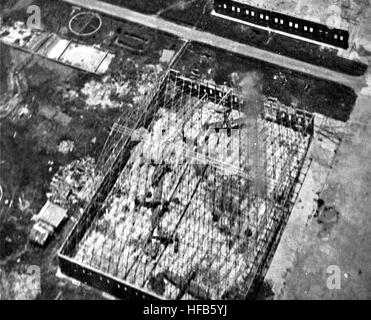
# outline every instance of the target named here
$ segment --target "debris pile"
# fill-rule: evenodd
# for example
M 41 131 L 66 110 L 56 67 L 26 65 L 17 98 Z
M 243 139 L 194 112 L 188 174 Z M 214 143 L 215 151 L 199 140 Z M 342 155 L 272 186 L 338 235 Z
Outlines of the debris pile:
M 12 273 L 7 274 L 0 269 L 0 300 L 33 300 L 37 298 L 41 291 L 41 284 L 37 274 L 33 269 L 32 272 L 28 273 L 10 272 Z
M 0 38 L 6 43 L 12 43 L 16 44 L 21 47 L 25 46 L 30 40 L 31 39 L 33 35 L 40 34 L 40 32 L 36 31 L 26 28 L 25 24 L 20 21 L 18 21 L 13 24 L 15 25 L 9 26 L 10 27 L 4 26 L 0 31 Z
M 244 114 L 240 111 L 230 110 L 228 123 L 237 129 L 238 134 L 230 134 L 229 130 L 217 129 L 225 123 L 224 107 L 210 102 L 196 103 L 196 99 L 190 98 L 183 108 L 172 110 L 160 109 L 150 130 L 131 152 L 131 157 L 104 205 L 105 213 L 91 228 L 79 245 L 76 260 L 168 299 L 220 299 L 234 295 L 242 299 L 248 275 L 259 252 L 259 244 L 266 235 L 265 227 L 269 216 L 275 209 L 253 190 L 254 182 L 248 177 L 252 171 L 248 148 L 249 127 L 243 125 Z M 305 151 L 305 144 L 292 153 L 292 146 L 296 145 L 302 134 L 286 127 L 261 119 L 258 124 L 267 133 L 266 152 L 275 155 L 267 164 L 267 190 L 271 197 L 277 186 L 291 178 L 286 171 L 290 157 L 300 159 Z M 192 141 L 194 147 L 204 144 L 205 157 L 197 158 L 187 142 Z M 231 167 L 243 168 L 231 173 Z
M 31 202 L 25 198 L 24 194 L 22 192 L 22 194 L 18 199 L 18 208 L 22 211 L 20 212 L 26 213 L 31 212 L 32 214 L 31 206 Z M 1 197 L 0 199 L 1 201 Z
M 100 81 L 93 80 L 86 83 L 82 89 L 81 93 L 86 96 L 86 102 L 87 106 L 92 107 L 99 107 L 103 109 L 112 109 L 121 107 L 121 102 L 111 99 L 113 95 L 121 98 L 128 94 L 130 90 L 130 86 L 128 82 L 123 81 L 117 82 L 113 80 L 110 76 L 106 76 Z
M 74 141 L 68 140 L 63 140 L 58 146 L 58 151 L 63 154 L 65 155 L 74 151 L 75 150 L 75 146 Z
M 8 92 L 0 96 L 0 119 L 8 117 L 11 117 L 15 119 L 26 118 L 30 116 L 30 111 L 28 105 L 24 104 L 24 97 L 28 89 L 28 83 L 25 75 L 23 71 L 11 70 L 7 79 L 8 83 Z M 28 60 L 24 61 L 17 69 L 22 69 L 23 66 L 26 65 Z
M 86 103 L 88 107 L 95 108 L 112 109 L 127 106 L 131 107 L 139 105 L 148 94 L 153 91 L 159 78 L 163 71 L 162 65 L 146 65 L 142 67 L 135 63 L 132 59 L 128 58 L 125 62 L 122 72 L 116 72 L 110 75 L 105 76 L 101 81 L 93 80 L 86 83 L 81 92 L 86 98 Z M 127 72 L 127 69 L 135 70 L 134 80 Z
M 19 48 L 33 54 L 35 54 L 63 64 L 96 74 L 103 74 L 107 72 L 111 63 L 114 59 L 115 55 L 107 51 L 95 46 L 87 45 L 70 40 L 64 39 L 53 33 L 30 29 L 22 22 L 17 22 L 10 26 L 4 25 L 0 27 L 0 41 L 8 45 Z
M 80 160 L 76 160 L 64 167 L 61 167 L 52 179 L 50 186 L 50 191 L 47 195 L 48 199 L 53 203 L 59 205 L 64 208 L 68 208 L 79 201 L 88 201 L 90 196 L 88 190 L 94 180 L 95 164 L 95 159 L 88 157 Z

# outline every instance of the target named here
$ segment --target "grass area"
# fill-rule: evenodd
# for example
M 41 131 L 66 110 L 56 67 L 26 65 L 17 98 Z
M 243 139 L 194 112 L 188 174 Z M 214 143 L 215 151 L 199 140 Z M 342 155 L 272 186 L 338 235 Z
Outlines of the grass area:
M 0 70 L 7 70 L 7 67 L 10 63 L 9 55 L 7 54 L 6 53 L 8 48 L 4 45 L 0 43 Z M 8 87 L 7 82 L 7 73 L 5 72 L 0 72 L 0 94 L 2 94 L 6 92 Z

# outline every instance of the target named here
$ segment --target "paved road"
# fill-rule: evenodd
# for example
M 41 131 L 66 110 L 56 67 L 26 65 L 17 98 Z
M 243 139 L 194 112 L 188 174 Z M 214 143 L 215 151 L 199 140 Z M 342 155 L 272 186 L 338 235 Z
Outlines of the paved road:
M 364 85 L 364 78 L 351 76 L 347 75 L 321 67 L 317 66 L 260 49 L 212 34 L 174 23 L 155 16 L 151 16 L 140 13 L 121 7 L 95 0 L 64 0 L 65 2 L 117 18 L 140 24 L 148 27 L 172 34 L 177 37 L 209 45 L 235 53 L 241 55 L 257 59 L 296 71 L 302 72 L 307 74 L 314 75 L 321 78 L 340 83 L 350 87 L 357 91 Z

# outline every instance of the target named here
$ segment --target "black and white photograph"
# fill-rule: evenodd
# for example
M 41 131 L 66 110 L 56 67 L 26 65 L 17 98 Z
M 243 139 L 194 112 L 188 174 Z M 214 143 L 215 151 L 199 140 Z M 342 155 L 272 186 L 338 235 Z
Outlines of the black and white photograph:
M 231 303 L 239 301 L 240 312 L 257 300 L 268 302 L 274 300 L 371 300 L 371 69 L 371 0 L 0 0 L 0 300 L 133 301 L 124 308 L 137 307 L 137 315 L 129 319 L 159 319 L 201 317 L 239 319 Z

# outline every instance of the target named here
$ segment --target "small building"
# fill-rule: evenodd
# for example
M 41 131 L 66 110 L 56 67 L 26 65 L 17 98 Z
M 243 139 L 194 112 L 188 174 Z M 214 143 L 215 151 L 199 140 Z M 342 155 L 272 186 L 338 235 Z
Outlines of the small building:
M 160 62 L 166 64 L 170 63 L 173 58 L 175 54 L 175 51 L 173 50 L 164 49 L 162 52 L 161 59 L 160 57 Z
M 273 31 L 280 34 L 313 43 L 332 47 L 337 49 L 341 48 L 346 50 L 351 47 L 350 42 L 352 42 L 362 7 L 353 0 L 347 5 L 341 0 L 304 1 L 306 2 L 286 0 L 214 0 L 214 9 L 212 13 L 215 16 L 264 30 L 269 32 Z
M 49 201 L 48 200 L 39 213 L 35 218 L 36 222 L 31 231 L 30 236 L 30 241 L 34 243 L 43 247 L 45 246 L 53 233 L 59 230 L 62 224 L 67 217 L 67 210 L 60 207 L 54 204 Z

